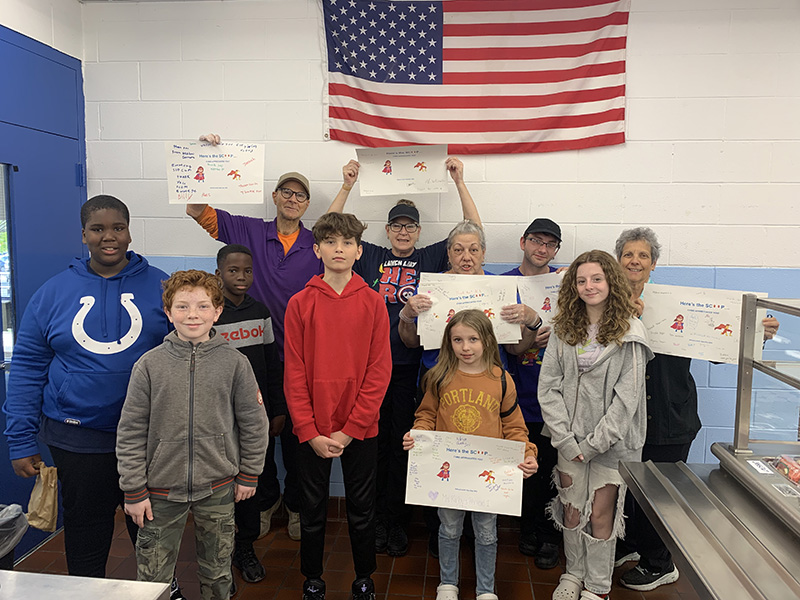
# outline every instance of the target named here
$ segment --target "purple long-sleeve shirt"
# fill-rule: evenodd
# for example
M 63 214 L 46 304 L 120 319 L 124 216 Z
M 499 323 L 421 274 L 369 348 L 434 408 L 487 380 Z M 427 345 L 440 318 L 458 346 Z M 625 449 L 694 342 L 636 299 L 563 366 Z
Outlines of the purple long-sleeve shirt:
M 218 228 L 218 238 L 220 242 L 241 244 L 249 248 L 253 258 L 254 281 L 249 294 L 266 305 L 272 315 L 274 331 L 281 359 L 283 361 L 284 335 L 284 315 L 289 298 L 304 288 L 305 284 L 315 275 L 322 273 L 322 264 L 313 251 L 314 239 L 311 231 L 305 228 L 301 222 L 298 237 L 286 255 L 278 236 L 276 220 L 268 221 L 257 218 L 234 215 L 216 208 Z

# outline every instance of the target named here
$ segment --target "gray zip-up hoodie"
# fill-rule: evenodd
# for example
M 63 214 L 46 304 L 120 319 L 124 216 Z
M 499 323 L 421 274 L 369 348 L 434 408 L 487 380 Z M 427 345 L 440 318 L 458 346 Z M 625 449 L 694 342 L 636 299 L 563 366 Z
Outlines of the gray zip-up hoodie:
M 646 433 L 645 367 L 654 355 L 648 346 L 646 331 L 640 320 L 631 318 L 629 331 L 623 336 L 623 345 L 612 344 L 606 347 L 593 366 L 582 374 L 578 371 L 577 350 L 551 334 L 539 376 L 538 394 L 544 420 L 553 445 L 564 459 L 571 460 L 583 453 L 585 463 L 591 460 L 617 470 L 619 461 L 640 461 Z
M 230 345 L 212 329 L 210 339 L 195 346 L 179 339 L 175 331 L 168 334 L 161 345 L 146 353 L 134 365 L 118 428 L 116 449 L 121 488 L 125 493 L 125 503 L 138 503 L 153 494 L 176 502 L 196 501 L 211 495 L 213 491 L 232 482 L 254 487 L 263 468 L 268 440 L 268 422 L 254 374 L 246 357 Z

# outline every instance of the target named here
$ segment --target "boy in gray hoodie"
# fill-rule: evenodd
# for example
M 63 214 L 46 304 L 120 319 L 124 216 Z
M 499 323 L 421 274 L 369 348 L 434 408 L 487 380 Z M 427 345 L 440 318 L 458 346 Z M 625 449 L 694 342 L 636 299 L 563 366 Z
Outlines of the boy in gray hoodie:
M 136 546 L 138 580 L 169 582 L 174 571 L 180 541 L 189 511 L 193 512 L 198 550 L 198 573 L 203 599 L 228 600 L 231 588 L 231 556 L 234 538 L 234 503 L 253 496 L 263 466 L 267 443 L 268 422 L 254 374 L 248 360 L 214 331 L 213 325 L 222 311 L 223 297 L 218 278 L 199 270 L 175 272 L 164 285 L 164 311 L 176 329 L 165 337 L 163 344 L 146 353 L 134 366 L 118 430 L 116 447 L 121 487 L 125 495 L 125 512 L 140 526 Z

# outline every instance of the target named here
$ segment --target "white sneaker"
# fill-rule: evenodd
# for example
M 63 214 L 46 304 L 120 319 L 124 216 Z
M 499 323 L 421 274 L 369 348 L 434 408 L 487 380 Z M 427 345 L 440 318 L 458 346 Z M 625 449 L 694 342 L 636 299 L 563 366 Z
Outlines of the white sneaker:
M 287 508 L 287 512 L 289 517 L 288 524 L 288 534 L 289 538 L 295 541 L 299 541 L 301 538 L 301 534 L 300 513 L 292 511 Z
M 437 593 L 436 600 L 458 600 L 458 587 L 454 585 L 446 584 L 440 584 L 437 588 Z
M 265 537 L 269 532 L 271 528 L 271 518 L 281 505 L 281 498 L 279 497 L 273 506 L 266 510 L 260 513 L 260 530 L 258 539 Z
M 481 594 L 476 597 L 476 600 L 499 600 L 498 596 L 492 593 L 484 593 L 486 594 Z

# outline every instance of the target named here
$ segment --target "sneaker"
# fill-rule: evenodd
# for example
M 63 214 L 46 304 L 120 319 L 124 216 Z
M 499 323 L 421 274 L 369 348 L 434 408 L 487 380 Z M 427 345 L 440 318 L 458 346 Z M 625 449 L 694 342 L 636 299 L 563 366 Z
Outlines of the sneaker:
M 376 520 L 375 543 L 375 553 L 381 553 L 386 552 L 388 540 L 388 532 L 386 522 L 381 519 Z
M 404 556 L 408 550 L 408 537 L 403 527 L 399 524 L 393 524 L 389 531 L 386 551 L 389 556 L 397 557 Z
M 438 533 L 434 533 L 429 535 L 428 546 L 428 550 L 431 555 L 432 556 L 437 559 L 439 558 L 439 550 Z
M 614 568 L 619 567 L 628 562 L 633 561 L 637 562 L 641 559 L 639 553 L 634 551 L 630 552 L 621 551 L 617 550 L 615 554 Z
M 301 538 L 301 532 L 300 513 L 292 511 L 287 508 L 287 512 L 289 517 L 287 530 L 289 538 L 295 541 L 299 541 Z
M 492 593 L 484 593 L 484 594 L 477 595 L 476 600 L 499 600 L 498 596 Z
M 177 578 L 173 577 L 170 586 L 170 600 L 186 600 L 185 596 L 183 595 L 180 587 L 178 583 Z
M 271 528 L 271 520 L 275 512 L 277 511 L 281 504 L 281 499 L 280 496 L 273 506 L 266 510 L 260 512 L 260 531 L 258 537 L 260 539 L 266 536 L 269 532 Z
M 520 536 L 518 548 L 520 553 L 527 556 L 535 556 L 539 548 L 538 542 L 535 534 L 521 534 Z
M 446 584 L 440 584 L 437 588 L 436 600 L 458 600 L 458 587 L 454 585 Z
M 325 600 L 325 583 L 320 579 L 307 579 L 303 585 L 303 593 L 302 600 Z
M 352 600 L 375 600 L 376 597 L 374 583 L 370 576 L 365 578 L 358 579 L 352 583 Z
M 544 542 L 535 554 L 534 563 L 537 568 L 544 570 L 552 569 L 558 565 L 559 561 L 559 546 L 555 544 Z
M 245 546 L 241 547 L 237 547 L 234 552 L 232 558 L 232 565 L 240 570 L 242 578 L 249 583 L 255 583 L 264 579 L 266 575 L 265 569 L 256 556 L 252 546 Z
M 637 591 L 650 591 L 662 585 L 671 584 L 678 580 L 679 574 L 677 568 L 674 564 L 671 570 L 663 572 L 652 572 L 638 565 L 621 576 L 620 581 L 624 586 Z

